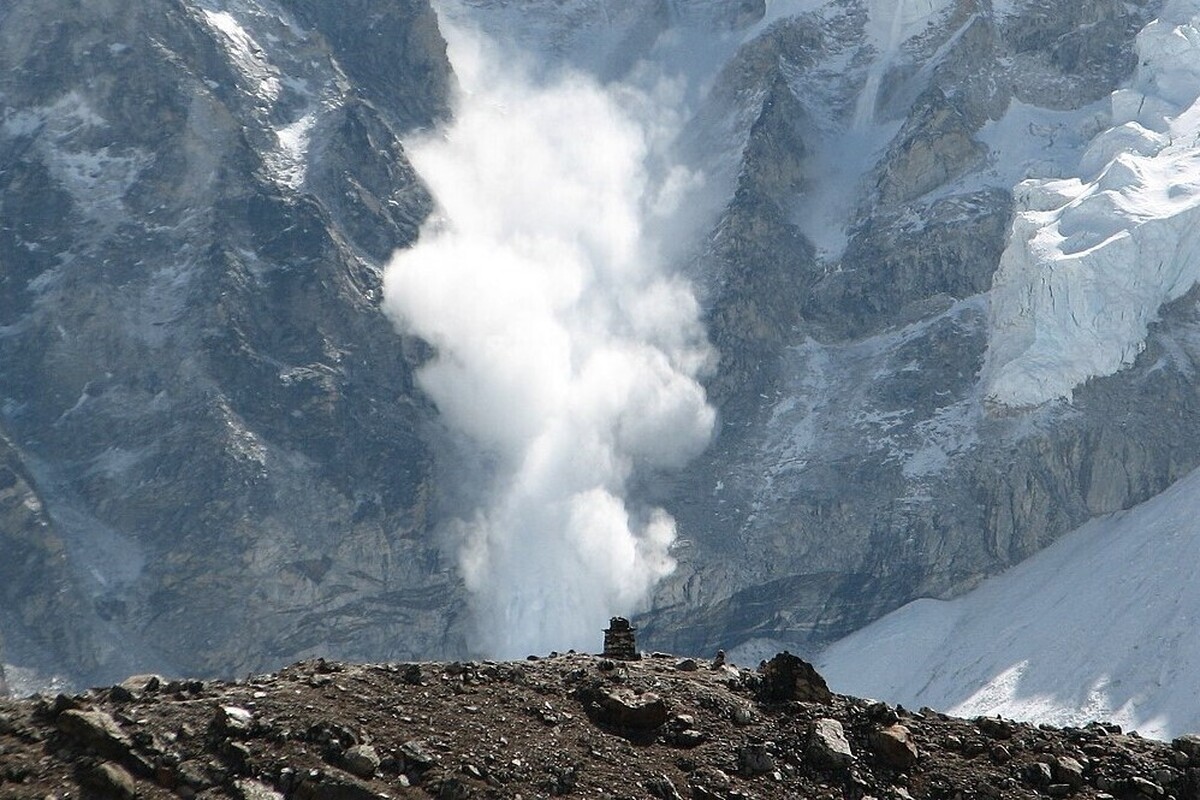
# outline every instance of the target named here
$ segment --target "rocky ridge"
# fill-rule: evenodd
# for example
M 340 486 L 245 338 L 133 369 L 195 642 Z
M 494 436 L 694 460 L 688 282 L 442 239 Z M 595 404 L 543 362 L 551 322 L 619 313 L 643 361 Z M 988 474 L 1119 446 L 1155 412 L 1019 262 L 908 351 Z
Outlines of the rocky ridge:
M 726 800 L 757 798 L 1123 798 L 1200 798 L 1200 737 L 1185 736 L 1168 745 L 1100 723 L 1059 730 L 986 717 L 970 720 L 831 694 L 810 665 L 783 653 L 753 672 L 716 661 L 660 655 L 624 662 L 574 653 L 520 662 L 394 663 L 363 665 L 311 660 L 232 683 L 140 676 L 74 696 L 42 697 L 0 703 L 0 798 L 196 798 L 381 800 L 388 797 L 580 797 Z

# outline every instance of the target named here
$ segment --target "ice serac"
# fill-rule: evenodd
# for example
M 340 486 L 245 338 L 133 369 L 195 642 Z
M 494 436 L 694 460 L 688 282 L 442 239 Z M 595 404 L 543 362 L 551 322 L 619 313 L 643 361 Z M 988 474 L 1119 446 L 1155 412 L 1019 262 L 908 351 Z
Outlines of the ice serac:
M 1017 210 L 1010 239 L 995 277 L 989 316 L 989 347 L 983 375 L 988 400 L 1008 406 L 1031 406 L 1057 398 L 1071 398 L 1073 389 L 1092 377 L 1108 375 L 1130 365 L 1145 346 L 1145 338 L 1162 305 L 1186 294 L 1200 277 L 1200 2 L 1174 0 L 1136 37 L 1139 63 L 1132 85 L 1112 94 L 1112 126 L 1098 135 L 1083 154 L 1076 178 L 1025 181 L 1015 190 Z

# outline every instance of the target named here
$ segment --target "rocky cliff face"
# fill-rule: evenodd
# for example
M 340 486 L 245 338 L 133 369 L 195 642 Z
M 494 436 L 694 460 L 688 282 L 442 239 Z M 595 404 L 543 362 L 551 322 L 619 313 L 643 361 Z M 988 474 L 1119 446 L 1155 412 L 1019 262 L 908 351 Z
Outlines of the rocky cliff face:
M 136 5 L 19 0 L 0 11 L 0 480 L 0 623 L 7 661 L 92 681 L 135 668 L 227 674 L 322 652 L 352 657 L 416 657 L 463 651 L 462 591 L 453 556 L 437 546 L 438 504 L 455 493 L 435 464 L 436 409 L 412 385 L 427 346 L 397 335 L 379 312 L 379 266 L 393 249 L 411 244 L 433 204 L 405 157 L 403 137 L 447 118 L 454 81 L 433 11 L 421 0 L 330 5 L 306 0 L 156 0 Z M 683 474 L 644 480 L 645 498 L 664 504 L 680 522 L 679 565 L 641 624 L 656 645 L 690 652 L 765 638 L 813 648 L 919 596 L 949 596 L 1035 551 L 1089 517 L 1131 506 L 1161 491 L 1200 462 L 1197 381 L 1199 306 L 1194 292 L 1163 307 L 1132 367 L 1076 387 L 1072 399 L 1023 409 L 990 404 L 979 378 L 989 345 L 989 295 L 1014 214 L 1014 187 L 1024 178 L 1068 175 L 1090 139 L 1112 120 L 1106 98 L 1133 76 L 1135 35 L 1160 11 L 1161 2 L 994 0 L 808 3 L 794 13 L 759 2 L 568 3 L 462 0 L 443 9 L 538 53 L 617 82 L 662 55 L 663 42 L 698 41 L 712 80 L 695 81 L 685 141 L 693 164 L 712 175 L 718 212 L 684 268 L 700 288 L 720 365 L 707 386 L 724 422 L 711 450 Z
M 3 123 L 0 127 L 0 282 L 4 516 L 0 580 L 7 661 L 87 679 L 144 664 L 208 673 L 250 669 L 295 653 L 322 651 L 422 653 L 452 648 L 455 581 L 427 534 L 433 464 L 421 430 L 433 414 L 412 389 L 411 372 L 422 346 L 399 339 L 377 309 L 380 259 L 412 241 L 431 203 L 405 159 L 399 136 L 445 117 L 452 79 L 433 11 L 420 1 L 333 8 L 311 2 L 211 4 L 165 1 L 139 4 L 17 2 L 1 11 Z
M 1007 243 L 1015 182 L 1031 175 L 1056 176 L 1106 122 L 1106 98 L 1132 74 L 1134 36 L 1158 11 L 1157 4 L 1080 3 L 1069 12 L 1034 2 L 994 4 L 958 3 L 896 4 L 888 41 L 869 37 L 881 8 L 836 4 L 774 24 L 738 51 L 719 78 L 729 97 L 758 111 L 743 132 L 738 186 L 704 257 L 717 263 L 711 334 L 722 348 L 723 370 L 713 387 L 726 413 L 722 435 L 707 456 L 668 491 L 687 500 L 673 507 L 695 544 L 645 626 L 674 647 L 690 650 L 761 637 L 814 648 L 917 596 L 950 596 L 1031 553 L 1090 517 L 1126 508 L 1158 493 L 1195 466 L 1195 295 L 1163 308 L 1141 354 L 1129 369 L 1076 387 L 1073 399 L 1022 409 L 990 405 L 981 393 L 979 375 L 989 344 L 989 295 L 993 274 Z

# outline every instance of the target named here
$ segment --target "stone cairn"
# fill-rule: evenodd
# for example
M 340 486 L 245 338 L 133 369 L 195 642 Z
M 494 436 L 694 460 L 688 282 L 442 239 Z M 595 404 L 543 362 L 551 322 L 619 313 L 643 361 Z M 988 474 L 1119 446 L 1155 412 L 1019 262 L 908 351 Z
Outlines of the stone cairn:
M 604 631 L 604 646 L 603 657 L 622 660 L 639 660 L 640 656 L 636 647 L 635 636 L 636 628 L 632 627 L 628 619 L 621 617 L 611 617 L 610 622 L 610 627 Z

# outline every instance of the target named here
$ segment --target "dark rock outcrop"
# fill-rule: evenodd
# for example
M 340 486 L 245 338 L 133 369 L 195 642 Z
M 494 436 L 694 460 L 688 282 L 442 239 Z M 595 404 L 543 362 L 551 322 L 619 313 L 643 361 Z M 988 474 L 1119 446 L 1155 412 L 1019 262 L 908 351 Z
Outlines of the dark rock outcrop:
M 823 678 L 811 664 L 789 653 L 785 652 L 775 656 L 760 669 L 758 696 L 761 701 L 772 703 L 782 703 L 790 701 L 817 703 L 829 703 L 832 699 L 832 694 Z

